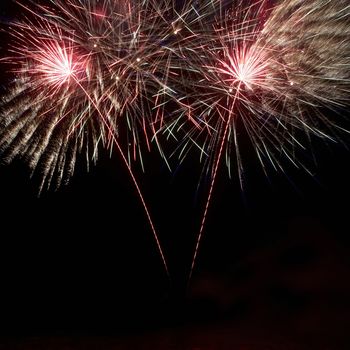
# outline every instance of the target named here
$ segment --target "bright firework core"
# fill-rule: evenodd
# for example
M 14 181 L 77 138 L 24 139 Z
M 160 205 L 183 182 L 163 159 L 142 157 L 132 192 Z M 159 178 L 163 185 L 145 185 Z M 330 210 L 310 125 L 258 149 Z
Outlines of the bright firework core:
M 63 45 L 57 42 L 53 42 L 45 44 L 41 50 L 33 54 L 32 58 L 33 58 L 35 65 L 32 69 L 33 72 L 38 73 L 42 75 L 44 80 L 58 88 L 60 87 L 68 81 L 72 75 L 76 73 L 77 64 L 74 60 L 73 53 L 71 48 L 67 48 Z
M 264 76 L 264 72 L 266 67 L 266 63 L 263 58 L 261 54 L 250 49 L 242 49 L 236 48 L 233 52 L 225 55 L 225 59 L 219 61 L 222 67 L 218 71 L 226 76 L 225 81 L 229 84 L 230 88 L 228 89 L 229 93 L 233 93 L 233 86 L 242 85 L 252 91 L 254 85 L 260 85 Z

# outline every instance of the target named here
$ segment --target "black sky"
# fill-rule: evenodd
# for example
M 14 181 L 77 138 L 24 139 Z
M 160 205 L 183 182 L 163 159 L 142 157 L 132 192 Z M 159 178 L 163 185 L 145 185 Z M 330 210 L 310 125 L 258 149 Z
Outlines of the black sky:
M 117 153 L 112 156 L 103 153 L 98 164 L 86 172 L 83 160 L 79 163 L 70 184 L 55 191 L 44 192 L 38 199 L 36 178 L 30 180 L 29 171 L 20 160 L 0 167 L 0 331 L 5 338 L 11 335 L 80 334 L 136 334 L 151 330 L 208 325 L 219 328 L 222 323 L 231 330 L 244 329 L 254 335 L 265 323 L 272 333 L 295 334 L 302 343 L 307 339 L 317 339 L 344 344 L 347 340 L 349 281 L 349 209 L 350 187 L 349 152 L 343 144 L 328 144 L 313 139 L 313 151 L 316 161 L 313 177 L 285 163 L 286 174 L 271 172 L 267 179 L 256 162 L 246 154 L 245 189 L 241 192 L 236 173 L 230 181 L 224 168 L 220 170 L 192 283 L 186 292 L 186 281 L 208 185 L 205 178 L 197 192 L 200 166 L 195 154 L 171 175 L 156 153 L 145 155 L 146 172 L 142 173 L 136 164 L 135 171 L 159 233 L 173 281 L 168 281 L 142 207 L 128 175 Z M 7 0 L 0 3 L 0 14 L 3 25 L 15 15 Z M 5 91 L 7 75 L 3 74 L 1 90 Z M 0 34 L 4 44 L 7 32 Z

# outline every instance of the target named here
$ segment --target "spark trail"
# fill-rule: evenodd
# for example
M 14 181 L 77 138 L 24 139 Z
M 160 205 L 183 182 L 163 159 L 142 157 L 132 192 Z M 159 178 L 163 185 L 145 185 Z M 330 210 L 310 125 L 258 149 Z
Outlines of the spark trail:
M 136 190 L 143 207 L 149 223 L 160 255 L 168 278 L 170 278 L 169 270 L 166 261 L 159 239 L 151 216 L 148 208 L 142 193 L 135 176 L 123 152 L 121 147 L 114 134 L 112 132 L 111 136 L 118 151 L 128 171 Z M 111 132 L 110 127 L 102 114 L 99 110 L 97 106 L 84 88 L 80 84 L 73 75 L 73 78 L 82 89 L 96 109 L 97 112 L 107 127 Z
M 334 120 L 332 116 L 350 104 L 350 42 L 349 38 L 350 18 L 350 8 L 346 1 L 335 2 L 311 0 L 307 1 L 287 0 L 278 1 L 273 8 L 270 1 L 235 1 L 218 8 L 214 22 L 208 27 L 207 23 L 201 23 L 191 47 L 186 48 L 192 60 L 182 69 L 191 78 L 186 81 L 187 94 L 185 107 L 179 110 L 179 117 L 167 125 L 169 135 L 183 133 L 179 148 L 181 162 L 193 146 L 200 149 L 201 158 L 204 162 L 203 175 L 209 176 L 211 180 L 194 251 L 189 277 L 191 279 L 215 186 L 219 167 L 225 151 L 230 177 L 232 163 L 236 163 L 239 179 L 243 191 L 243 161 L 240 149 L 240 134 L 243 130 L 250 140 L 254 151 L 266 175 L 269 168 L 284 172 L 283 162 L 288 161 L 298 168 L 312 174 L 308 164 L 298 155 L 312 148 L 313 137 L 334 142 L 341 139 L 341 135 L 347 132 L 341 125 L 342 120 Z M 235 153 L 235 162 L 229 156 Z
M 60 185 L 65 173 L 67 181 L 73 173 L 77 152 L 85 146 L 87 160 L 96 161 L 100 142 L 110 148 L 115 145 L 128 171 L 141 202 L 151 229 L 166 272 L 169 278 L 169 271 L 152 218 L 130 164 L 118 140 L 120 119 L 115 116 L 125 116 L 136 141 L 137 126 L 131 123 L 126 110 L 120 104 L 115 85 L 120 84 L 113 70 L 117 62 L 109 58 L 102 62 L 103 57 L 98 60 L 92 48 L 97 49 L 97 44 L 87 47 L 80 44 L 80 33 L 69 31 L 70 24 L 75 25 L 85 21 L 85 34 L 89 36 L 89 21 L 95 21 L 97 8 L 101 3 L 93 1 L 84 6 L 79 2 L 70 2 L 67 9 L 62 2 L 58 1 L 53 8 L 37 5 L 38 13 L 24 6 L 34 19 L 16 23 L 13 32 L 14 42 L 11 49 L 13 56 L 6 59 L 14 65 L 13 71 L 17 76 L 14 89 L 4 98 L 2 106 L 2 131 L 0 137 L 1 150 L 5 160 L 9 162 L 15 157 L 22 156 L 27 160 L 33 172 L 40 163 L 42 168 L 41 192 L 46 181 L 49 188 L 56 171 L 56 188 Z M 130 84 L 134 84 L 137 93 L 145 83 L 129 77 Z M 101 12 L 117 10 L 109 1 L 105 1 Z M 104 82 L 106 72 L 100 69 L 104 62 L 104 69 L 113 77 L 113 84 L 109 84 L 110 78 Z M 130 65 L 136 73 L 139 68 L 132 65 L 141 61 L 138 54 Z M 132 105 L 136 95 L 131 100 L 123 101 L 124 105 Z M 112 27 L 112 31 L 107 35 L 113 35 L 116 28 Z M 125 73 L 118 71 L 121 78 Z M 69 21 L 74 16 L 74 23 Z M 125 26 L 124 19 L 120 25 Z M 142 120 L 143 125 L 149 124 Z

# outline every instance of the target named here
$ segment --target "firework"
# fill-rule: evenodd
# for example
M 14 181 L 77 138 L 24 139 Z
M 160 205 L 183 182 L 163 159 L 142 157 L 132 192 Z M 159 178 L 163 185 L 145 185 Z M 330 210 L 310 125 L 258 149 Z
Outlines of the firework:
M 58 143 L 62 146 L 63 154 L 66 148 L 72 150 L 73 163 L 77 152 L 85 151 L 87 160 L 96 162 L 100 143 L 105 148 L 113 148 L 113 137 L 119 138 L 129 162 L 139 160 L 143 168 L 142 147 L 150 149 L 150 140 L 164 124 L 164 111 L 168 101 L 179 101 L 181 85 L 174 83 L 181 80 L 176 58 L 180 56 L 182 46 L 191 39 L 191 29 L 198 21 L 209 17 L 215 7 L 213 0 L 200 5 L 188 2 L 181 3 L 170 0 L 160 2 L 150 1 L 71 1 L 48 1 L 49 6 L 34 4 L 30 8 L 22 5 L 28 17 L 10 27 L 12 41 L 10 47 L 11 56 L 7 58 L 17 76 L 17 81 L 10 94 L 4 98 L 2 151 L 11 153 L 4 158 L 10 161 L 16 156 L 22 156 L 34 171 L 40 163 L 43 181 L 41 187 L 56 180 L 54 187 L 59 187 L 63 177 L 66 183 L 73 172 L 65 169 L 65 156 L 59 156 Z M 28 113 L 33 108 L 32 118 L 20 113 L 12 113 L 11 103 L 18 105 Z M 34 138 L 23 128 L 23 120 L 34 130 L 40 130 Z M 35 156 L 27 152 L 27 146 L 37 144 Z M 8 127 L 9 123 L 17 129 L 17 135 Z M 67 163 L 67 169 L 74 169 L 73 164 Z M 44 138 L 46 142 L 39 144 Z M 52 150 L 51 144 L 57 148 Z M 158 149 L 162 152 L 159 142 Z
M 290 0 L 282 2 L 280 6 L 276 7 L 267 21 L 256 46 L 268 47 L 272 59 L 266 77 L 267 84 L 274 83 L 277 94 L 273 99 L 271 94 L 265 92 L 262 98 L 269 111 L 281 109 L 278 114 L 283 126 L 290 130 L 297 128 L 306 133 L 326 138 L 338 139 L 337 130 L 340 130 L 337 121 L 330 120 L 325 113 L 321 113 L 323 109 L 336 111 L 349 105 L 350 79 L 349 69 L 350 65 L 350 8 L 347 1 L 296 1 Z M 277 99 L 282 103 L 276 103 Z
M 306 148 L 311 135 L 333 140 L 338 139 L 341 127 L 325 113 L 330 110 L 337 112 L 349 104 L 349 64 L 350 45 L 349 37 L 350 9 L 346 1 L 337 2 L 312 0 L 305 2 L 288 0 L 280 1 L 273 6 L 270 0 L 253 1 L 232 1 L 217 7 L 213 22 L 197 21 L 192 42 L 180 51 L 187 60 L 181 67 L 184 89 L 183 106 L 166 126 L 165 131 L 180 141 L 178 147 L 180 160 L 184 159 L 190 148 L 196 146 L 200 151 L 206 173 L 213 177 L 222 139 L 227 166 L 231 174 L 232 164 L 237 166 L 239 177 L 243 188 L 243 169 L 238 134 L 242 133 L 249 138 L 264 170 L 269 166 L 283 171 L 282 159 L 287 159 L 297 166 L 303 166 L 295 156 L 296 147 Z M 234 151 L 235 161 L 230 155 Z
M 33 172 L 39 169 L 42 179 L 39 191 L 45 186 L 58 187 L 72 176 L 78 154 L 85 151 L 87 162 L 96 162 L 100 146 L 111 150 L 116 147 L 132 178 L 147 215 L 166 269 L 166 263 L 148 210 L 130 165 L 132 159 L 141 159 L 141 138 L 149 149 L 149 132 L 151 125 L 153 96 L 161 90 L 164 95 L 168 94 L 163 68 L 159 63 L 167 52 L 160 43 L 165 34 L 161 31 L 163 18 L 157 16 L 160 9 L 150 4 L 126 1 L 105 1 L 49 1 L 47 6 L 33 3 L 32 8 L 22 5 L 28 16 L 11 27 L 10 56 L 6 58 L 16 76 L 12 87 L 3 99 L 1 110 L 1 125 L 0 144 L 3 160 L 9 162 L 18 156 L 26 161 Z
M 31 168 L 35 169 L 40 159 L 44 183 L 50 184 L 56 171 L 56 188 L 60 185 L 63 177 L 67 180 L 71 175 L 77 152 L 85 150 L 88 160 L 97 161 L 99 143 L 108 148 L 113 148 L 112 135 L 117 138 L 124 131 L 130 163 L 131 155 L 136 159 L 136 150 L 140 142 L 140 133 L 144 134 L 148 145 L 148 137 L 146 129 L 150 123 L 151 108 L 145 97 L 147 91 L 149 97 L 151 88 L 161 83 L 154 73 L 152 55 L 156 55 L 154 47 L 151 42 L 153 18 L 148 17 L 148 22 L 144 24 L 144 10 L 139 7 L 132 6 L 129 2 L 91 1 L 86 3 L 57 1 L 51 3 L 49 7 L 36 5 L 34 10 L 25 9 L 30 13 L 32 19 L 17 23 L 12 29 L 13 39 L 11 51 L 15 54 L 10 58 L 18 77 L 16 85 L 3 106 L 3 114 L 7 123 L 3 125 L 2 149 L 11 153 L 4 158 L 10 160 L 17 155 L 27 159 Z M 25 113 L 11 113 L 11 102 L 21 106 Z M 67 149 L 72 150 L 72 162 L 66 162 L 64 155 Z M 24 129 L 24 122 L 30 126 L 32 133 Z M 14 133 L 8 124 L 13 125 L 19 133 Z M 28 147 L 35 149 L 35 154 L 28 151 Z M 22 86 L 19 94 L 18 85 Z
M 169 100 L 177 100 L 176 93 L 167 82 L 171 81 L 172 57 L 176 57 L 182 42 L 189 38 L 179 33 L 186 26 L 194 23 L 200 12 L 209 14 L 208 8 L 213 6 L 212 0 L 203 5 L 183 4 L 170 0 L 159 3 L 151 1 L 80 1 L 68 1 L 48 1 L 44 4 L 32 3 L 32 6 L 21 5 L 27 15 L 9 28 L 11 36 L 10 55 L 6 59 L 16 77 L 1 105 L 0 149 L 3 161 L 10 162 L 16 157 L 24 158 L 33 172 L 39 171 L 42 178 L 39 193 L 45 186 L 57 188 L 63 183 L 67 183 L 73 174 L 78 154 L 84 152 L 88 164 L 96 162 L 100 148 L 117 149 L 130 174 L 143 205 L 166 267 L 164 257 L 149 212 L 131 168 L 131 162 L 138 159 L 143 167 L 141 150 L 143 145 L 150 150 L 150 138 L 154 136 L 161 154 L 162 150 L 155 134 L 157 129 L 164 124 L 164 108 Z
M 313 135 L 327 140 L 337 140 L 342 129 L 334 120 L 327 117 L 327 111 L 337 111 L 349 104 L 350 69 L 350 43 L 349 39 L 350 17 L 350 8 L 344 0 L 336 3 L 329 1 L 298 1 L 288 0 L 280 1 L 273 7 L 269 1 L 234 1 L 218 7 L 212 22 L 198 21 L 192 42 L 180 52 L 189 60 L 181 67 L 185 93 L 182 106 L 166 127 L 165 132 L 179 140 L 179 157 L 181 162 L 193 146 L 199 149 L 205 172 L 211 179 L 191 268 L 192 273 L 212 196 L 219 167 L 224 157 L 231 174 L 232 164 L 236 166 L 243 189 L 243 161 L 240 150 L 240 135 L 250 139 L 253 149 L 265 172 L 270 167 L 283 171 L 283 160 L 287 159 L 298 168 L 308 169 L 297 156 L 297 149 L 307 150 Z

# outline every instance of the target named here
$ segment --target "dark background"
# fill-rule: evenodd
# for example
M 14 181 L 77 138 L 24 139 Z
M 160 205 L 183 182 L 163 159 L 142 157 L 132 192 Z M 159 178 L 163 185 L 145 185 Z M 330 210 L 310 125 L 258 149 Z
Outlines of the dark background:
M 245 153 L 245 190 L 241 191 L 235 173 L 230 181 L 224 168 L 219 172 L 200 251 L 191 283 L 186 290 L 188 272 L 209 182 L 205 178 L 197 192 L 200 168 L 196 153 L 171 175 L 157 154 L 145 154 L 147 171 L 143 174 L 135 164 L 135 171 L 156 225 L 173 280 L 167 278 L 142 207 L 127 172 L 118 155 L 103 154 L 96 166 L 86 173 L 84 162 L 80 161 L 70 184 L 55 191 L 44 192 L 38 199 L 36 178 L 30 179 L 28 170 L 20 160 L 0 167 L 0 334 L 3 343 L 34 336 L 44 339 L 55 337 L 57 344 L 67 337 L 110 337 L 133 343 L 135 348 L 163 344 L 161 348 L 223 348 L 229 344 L 261 344 L 272 347 L 276 344 L 281 348 L 315 348 L 339 349 L 347 347 L 350 305 L 348 216 L 349 212 L 349 152 L 343 144 L 326 144 L 320 140 L 313 140 L 313 152 L 317 163 L 313 164 L 314 176 L 310 175 L 285 163 L 286 174 L 277 174 L 271 169 L 269 177 L 265 177 L 256 161 Z M 0 1 L 0 14 L 3 26 L 10 22 L 17 10 L 9 1 Z M 7 75 L 2 74 L 2 92 L 6 89 Z M 1 34 L 2 43 L 6 44 L 6 32 Z M 344 134 L 344 143 L 349 141 Z

